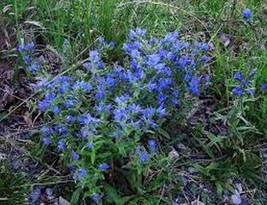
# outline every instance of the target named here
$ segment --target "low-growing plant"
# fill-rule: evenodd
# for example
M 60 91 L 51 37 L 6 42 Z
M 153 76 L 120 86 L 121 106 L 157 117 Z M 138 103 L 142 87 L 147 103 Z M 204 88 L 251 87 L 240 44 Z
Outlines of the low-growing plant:
M 27 186 L 27 183 L 25 178 L 19 173 L 14 173 L 9 163 L 5 161 L 1 160 L 0 161 L 0 204 L 11 205 L 18 205 L 27 204 L 27 196 L 29 192 L 30 186 Z
M 73 198 L 73 204 L 78 195 L 83 192 L 83 198 L 100 204 L 109 201 L 118 204 L 131 200 L 131 195 L 136 195 L 135 200 L 147 201 L 148 192 L 152 201 L 165 199 L 161 195 L 153 193 L 160 187 L 171 180 L 171 169 L 169 160 L 160 149 L 159 142 L 164 139 L 164 124 L 171 118 L 182 118 L 186 116 L 187 112 L 192 105 L 195 99 L 209 85 L 208 65 L 209 58 L 207 55 L 208 45 L 197 41 L 191 42 L 181 40 L 177 32 L 169 33 L 162 38 L 149 38 L 144 29 L 138 28 L 130 31 L 127 42 L 122 45 L 125 53 L 123 64 L 104 62 L 107 58 L 106 51 L 114 48 L 114 42 L 106 43 L 102 37 L 98 39 L 99 45 L 96 49 L 89 52 L 89 58 L 84 61 L 83 65 L 68 75 L 58 76 L 50 82 L 49 77 L 41 81 L 37 87 L 42 90 L 41 98 L 37 106 L 39 111 L 43 113 L 43 119 L 47 124 L 39 131 L 44 146 L 54 148 L 59 152 L 72 171 L 74 179 L 77 183 L 76 197 Z M 41 67 L 39 70 L 31 70 L 43 76 L 47 75 Z M 116 183 L 122 180 L 126 182 L 125 189 Z M 124 198 L 118 196 L 129 196 Z

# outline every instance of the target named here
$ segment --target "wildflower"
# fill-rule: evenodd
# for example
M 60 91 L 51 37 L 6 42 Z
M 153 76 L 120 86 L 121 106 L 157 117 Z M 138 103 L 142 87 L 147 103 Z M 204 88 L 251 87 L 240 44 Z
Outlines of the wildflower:
M 145 29 L 137 28 L 134 30 L 130 30 L 129 34 L 129 38 L 132 40 L 134 40 L 138 37 L 144 37 L 146 34 L 146 30 Z
M 244 79 L 243 75 L 239 72 L 236 72 L 234 75 L 234 79 L 240 81 L 240 82 Z
M 210 76 L 207 74 L 206 73 L 203 77 L 204 84 L 205 88 L 208 88 L 210 83 Z
M 139 158 L 142 164 L 143 163 L 144 163 L 148 160 L 149 156 L 147 152 L 145 151 L 141 151 L 139 154 Z
M 91 60 L 95 61 L 99 61 L 100 60 L 100 56 L 98 51 L 97 50 L 93 50 L 89 52 L 89 57 L 90 55 Z
M 102 92 L 98 92 L 95 94 L 95 98 L 99 100 L 103 99 L 104 97 L 104 93 Z
M 88 142 L 87 141 L 86 146 L 88 149 L 92 149 L 94 146 L 93 142 Z
M 20 43 L 17 49 L 20 53 L 24 52 L 26 48 L 25 49 L 25 45 L 23 41 L 21 44 Z
M 92 195 L 92 200 L 96 202 L 100 200 L 101 198 L 102 197 L 98 194 L 94 193 Z
M 75 81 L 74 88 L 74 89 L 79 90 L 77 89 L 82 89 L 88 92 L 90 92 L 92 89 L 92 85 L 90 83 L 83 81 L 77 81 L 76 83 Z
M 77 152 L 73 151 L 71 152 L 72 158 L 74 161 L 78 161 L 79 160 L 79 156 Z
M 99 165 L 98 169 L 101 171 L 105 171 L 111 167 L 106 163 L 103 163 Z
M 32 192 L 30 193 L 30 197 L 33 202 L 37 201 L 41 195 L 41 189 L 39 187 L 35 187 L 37 188 L 34 188 Z
M 156 111 L 155 108 L 153 108 L 149 107 L 151 108 L 146 108 L 142 110 L 142 116 L 143 114 L 142 119 L 146 118 L 150 118 L 154 115 Z
M 242 96 L 243 95 L 243 91 L 241 87 L 236 86 L 236 87 L 233 88 L 233 94 L 238 96 Z
M 96 106 L 96 110 L 100 113 L 105 112 L 106 113 L 110 113 L 112 105 L 111 104 L 105 105 L 104 102 L 100 102 L 99 105 Z
M 25 47 L 26 50 L 30 52 L 32 52 L 33 51 L 35 46 L 33 41 L 31 41 L 27 43 Z
M 82 128 L 80 132 L 80 136 L 83 138 L 86 138 L 89 134 L 88 130 L 84 127 L 85 128 Z
M 205 55 L 201 57 L 201 61 L 204 63 L 206 63 L 210 61 L 210 57 L 209 57 L 206 55 Z
M 67 123 L 69 123 L 70 124 L 74 122 L 75 120 L 75 118 L 73 116 L 69 115 L 66 117 Z
M 167 98 L 167 95 L 162 93 L 159 93 L 158 98 L 158 104 L 161 105 L 162 105 Z
M 80 178 L 85 178 L 87 176 L 87 172 L 84 168 L 80 168 L 74 173 L 73 178 L 75 180 L 76 180 Z
M 60 108 L 57 106 L 56 106 L 52 108 L 52 112 L 55 114 L 58 114 L 60 112 Z
M 199 95 L 199 88 L 200 78 L 196 77 L 193 77 L 189 83 L 189 89 L 193 94 L 194 95 L 196 96 Z
M 209 47 L 208 44 L 204 43 L 202 43 L 201 46 L 201 50 L 204 51 L 208 51 Z
M 248 91 L 248 93 L 252 96 L 254 96 L 255 93 L 255 89 L 254 88 L 250 88 Z
M 26 64 L 30 64 L 32 61 L 33 60 L 31 56 L 27 55 L 23 57 L 23 59 Z
M 91 71 L 91 64 L 89 62 L 85 62 L 83 65 L 89 73 L 90 69 Z
M 157 145 L 155 140 L 149 140 L 148 143 L 151 153 L 154 154 L 156 153 L 156 149 Z
M 65 82 L 61 84 L 58 89 L 61 94 L 65 93 L 70 87 L 70 84 L 67 82 Z
M 115 47 L 115 43 L 111 41 L 108 45 L 110 47 L 108 48 L 114 49 Z
M 103 46 L 107 45 L 106 44 L 104 39 L 101 35 L 100 37 L 97 38 L 99 39 L 97 39 L 99 43 Z
M 60 134 L 66 134 L 67 133 L 67 129 L 66 125 L 61 124 L 56 126 L 54 127 L 56 128 L 54 128 L 57 133 Z
M 49 145 L 51 144 L 51 138 L 47 137 L 46 137 L 42 139 L 44 140 L 43 141 L 44 145 L 48 146 Z
M 57 148 L 59 151 L 63 151 L 66 147 L 66 145 L 63 139 L 62 139 L 58 141 Z
M 157 108 L 156 113 L 161 117 L 165 117 L 166 115 L 166 108 L 165 108 L 162 106 L 161 106 Z
M 34 72 L 38 71 L 38 67 L 39 68 L 37 64 L 33 63 L 34 64 L 31 64 L 28 68 L 30 72 Z
M 52 134 L 52 129 L 49 127 L 44 126 L 44 127 L 41 128 L 41 132 L 45 135 L 49 135 Z
M 65 102 L 64 100 L 64 105 L 66 108 L 70 108 L 74 106 L 74 101 L 70 100 L 66 100 Z
M 159 63 L 161 59 L 160 55 L 156 54 L 151 54 L 153 55 L 149 55 L 148 58 L 147 64 L 150 66 L 154 66 L 158 64 Z
M 263 83 L 261 86 L 262 90 L 267 90 L 267 83 Z
M 51 103 L 51 101 L 49 100 L 43 99 L 45 100 L 43 100 L 38 103 L 38 107 L 40 111 L 44 112 L 45 111 L 50 107 Z
M 247 8 L 243 10 L 242 13 L 243 16 L 246 21 L 249 21 L 251 19 L 252 13 L 251 15 L 251 10 Z

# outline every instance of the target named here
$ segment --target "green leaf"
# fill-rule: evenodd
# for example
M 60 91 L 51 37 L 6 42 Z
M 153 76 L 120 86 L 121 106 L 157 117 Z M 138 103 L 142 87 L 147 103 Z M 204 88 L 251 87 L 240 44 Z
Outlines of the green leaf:
M 157 128 L 158 133 L 167 138 L 170 139 L 170 134 L 169 136 L 168 132 L 163 129 L 159 127 L 158 130 Z
M 80 187 L 76 189 L 76 190 L 72 195 L 71 200 L 71 204 L 73 205 L 77 205 L 79 203 L 82 191 L 82 190 Z
M 216 192 L 219 197 L 222 196 L 223 191 L 223 187 L 221 183 L 222 182 L 217 182 L 215 183 L 216 187 Z
M 109 199 L 116 204 L 121 204 L 121 198 L 118 194 L 115 188 L 110 185 L 107 183 L 105 183 L 104 187 L 105 191 L 107 194 Z
M 118 204 L 123 205 L 127 203 L 132 199 L 137 196 L 133 195 L 131 196 L 127 196 L 123 197 L 120 199 L 120 203 Z

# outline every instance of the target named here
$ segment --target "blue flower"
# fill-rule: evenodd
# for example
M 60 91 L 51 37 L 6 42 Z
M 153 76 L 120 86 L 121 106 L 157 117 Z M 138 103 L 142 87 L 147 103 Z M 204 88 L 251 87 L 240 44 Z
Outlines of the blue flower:
M 131 40 L 134 40 L 138 37 L 145 37 L 146 33 L 146 30 L 141 28 L 136 28 L 135 30 L 131 29 L 128 36 Z
M 72 124 L 75 120 L 75 118 L 73 116 L 69 115 L 66 117 L 67 123 Z
M 55 115 L 56 114 L 60 113 L 60 108 L 58 106 L 54 106 L 52 109 L 52 111 Z
M 85 128 L 82 128 L 80 132 L 80 136 L 83 138 L 87 137 L 89 134 L 88 130 L 84 127 Z
M 103 46 L 105 46 L 106 45 L 105 40 L 102 36 L 101 36 L 97 38 L 98 42 Z
M 88 149 L 92 149 L 94 146 L 93 142 L 88 142 L 87 141 L 86 146 Z
M 77 81 L 74 85 L 74 89 L 78 90 L 76 89 L 82 89 L 88 92 L 90 92 L 92 89 L 92 85 L 90 83 L 83 81 Z
M 208 55 L 203 55 L 205 56 L 202 56 L 201 61 L 204 63 L 206 63 L 210 61 L 210 57 L 206 56 Z
M 233 88 L 233 94 L 238 96 L 242 96 L 243 95 L 243 91 L 241 87 L 236 86 L 236 87 Z
M 158 98 L 158 104 L 161 105 L 162 105 L 167 98 L 167 95 L 162 93 L 159 93 Z
M 239 72 L 236 72 L 234 75 L 234 79 L 240 81 L 240 82 L 244 79 L 243 75 Z
M 263 83 L 261 86 L 262 90 L 267 90 L 267 83 Z
M 58 141 L 57 148 L 59 151 L 63 151 L 66 147 L 66 145 L 63 139 L 61 139 Z
M 151 54 L 153 55 L 149 55 L 148 58 L 147 64 L 150 66 L 154 66 L 158 64 L 159 64 L 159 63 L 161 59 L 160 55 L 156 54 Z
M 250 88 L 248 91 L 248 93 L 252 96 L 254 96 L 255 93 L 255 89 L 254 88 Z
M 41 189 L 39 187 L 35 187 L 37 188 L 34 188 L 32 192 L 30 193 L 30 197 L 33 202 L 36 202 L 39 198 L 41 195 Z
M 52 129 L 49 127 L 45 127 L 47 126 L 41 128 L 41 132 L 45 135 L 49 135 L 52 134 Z
M 67 82 L 65 82 L 61 84 L 58 89 L 61 94 L 65 93 L 70 87 L 70 84 Z
M 71 153 L 73 161 L 78 161 L 79 160 L 79 156 L 77 152 L 73 151 Z
M 30 72 L 34 72 L 38 71 L 39 67 L 37 64 L 33 63 L 34 64 L 31 64 L 28 68 Z
M 30 52 L 32 52 L 33 51 L 35 46 L 33 41 L 31 41 L 27 43 L 25 47 L 26 50 Z
M 242 13 L 243 16 L 246 21 L 249 21 L 251 18 L 252 14 L 250 9 L 247 8 L 243 10 Z
M 147 152 L 143 151 L 140 153 L 140 159 L 141 163 L 144 163 L 148 160 L 149 156 Z
M 50 107 L 51 103 L 51 101 L 49 100 L 43 99 L 45 100 L 43 100 L 38 103 L 38 107 L 40 111 L 44 112 L 45 111 Z
M 105 113 L 109 114 L 111 110 L 112 106 L 111 104 L 105 105 L 104 102 L 100 102 L 99 105 L 96 106 L 96 111 L 97 109 L 98 113 L 106 112 Z
M 146 118 L 150 118 L 154 115 L 156 111 L 155 108 L 153 108 L 149 107 L 151 108 L 146 108 L 142 110 L 142 114 L 143 116 L 141 117 Z
M 42 140 L 45 146 L 46 145 L 47 146 L 51 144 L 51 138 L 47 137 L 44 137 L 46 138 L 42 138 L 44 139 Z
M 200 78 L 198 77 L 193 77 L 189 83 L 189 89 L 193 94 L 194 95 L 196 96 L 199 95 L 199 88 Z
M 90 58 L 93 62 L 97 62 L 101 60 L 99 52 L 97 50 L 93 50 L 89 52 L 89 56 Z
M 19 43 L 17 50 L 21 53 L 25 51 L 25 45 L 23 41 L 20 45 Z
M 149 156 L 147 152 L 140 149 L 142 148 L 138 145 L 136 148 L 136 152 L 138 153 L 140 162 L 143 163 L 145 163 L 149 158 Z
M 66 100 L 65 102 L 64 100 L 64 105 L 66 108 L 70 108 L 74 106 L 74 101 L 70 100 Z
M 115 43 L 111 41 L 108 45 L 111 49 L 114 49 L 115 47 Z
M 98 92 L 95 94 L 95 98 L 99 100 L 103 99 L 104 97 L 104 93 L 102 92 Z
M 89 62 L 85 62 L 83 65 L 89 73 L 89 71 L 90 71 L 92 66 L 91 65 Z
M 166 108 L 165 108 L 162 106 L 161 106 L 157 108 L 156 113 L 161 117 L 165 117 L 166 115 Z
M 111 167 L 106 163 L 103 163 L 99 165 L 98 169 L 101 171 L 105 171 Z
M 157 144 L 155 140 L 149 140 L 148 143 L 151 153 L 154 154 L 156 153 L 156 150 Z
M 92 200 L 96 202 L 100 200 L 101 198 L 101 196 L 99 194 L 93 193 L 91 199 L 92 197 Z
M 31 56 L 27 55 L 23 57 L 23 59 L 26 64 L 30 64 L 33 60 Z
M 86 169 L 82 168 L 80 168 L 77 170 L 76 171 L 73 176 L 73 179 L 76 180 L 80 178 L 85 178 L 87 175 L 87 173 Z
M 67 126 L 62 124 L 55 126 L 55 128 L 54 128 L 57 133 L 60 134 L 67 134 Z

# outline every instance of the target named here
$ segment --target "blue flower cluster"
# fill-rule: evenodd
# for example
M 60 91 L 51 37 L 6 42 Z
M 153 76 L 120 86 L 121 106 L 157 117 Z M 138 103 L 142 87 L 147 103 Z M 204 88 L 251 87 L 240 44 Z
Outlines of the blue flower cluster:
M 144 148 L 143 150 L 139 144 L 136 148 L 136 152 L 138 156 L 139 161 L 142 163 L 142 164 L 147 162 L 150 156 L 152 156 L 156 154 L 157 150 L 157 145 L 156 141 L 151 139 L 150 141 L 149 139 L 147 145 L 148 143 L 149 154 Z
M 24 62 L 26 66 L 30 72 L 35 72 L 39 70 L 39 66 L 34 57 L 35 44 L 31 41 L 25 43 L 23 39 L 21 43 L 18 47 L 18 50 L 21 55 Z
M 64 76 L 58 76 L 51 83 L 40 85 L 45 93 L 38 104 L 39 110 L 51 119 L 49 124 L 41 129 L 42 140 L 45 146 L 52 146 L 69 158 L 70 163 L 73 170 L 73 178 L 91 191 L 92 200 L 96 201 L 100 200 L 100 193 L 99 180 L 103 179 L 104 172 L 112 170 L 112 159 L 119 157 L 126 157 L 135 152 L 139 157 L 141 164 L 146 163 L 151 156 L 157 156 L 157 146 L 156 141 L 152 139 L 147 142 L 148 153 L 142 146 L 141 139 L 150 130 L 156 130 L 168 116 L 172 115 L 173 109 L 181 106 L 188 106 L 188 101 L 183 104 L 185 95 L 191 96 L 191 100 L 200 95 L 202 89 L 209 85 L 209 77 L 207 73 L 209 58 L 207 53 L 209 48 L 207 44 L 196 41 L 192 43 L 181 40 L 177 32 L 169 33 L 162 38 L 148 38 L 145 30 L 138 28 L 130 31 L 127 41 L 123 46 L 126 57 L 123 65 L 105 63 L 103 59 L 103 49 L 98 48 L 89 52 L 89 60 L 84 64 L 80 75 Z M 100 46 L 111 48 L 115 47 L 113 43 L 106 43 L 103 38 L 99 38 Z
M 242 96 L 246 94 L 248 94 L 252 96 L 254 96 L 255 92 L 255 88 L 251 87 L 253 86 L 254 77 L 256 73 L 256 70 L 252 70 L 249 75 L 246 78 L 243 73 L 237 72 L 234 75 L 234 79 L 235 81 L 238 85 L 235 86 L 232 91 L 234 95 L 238 96 Z

